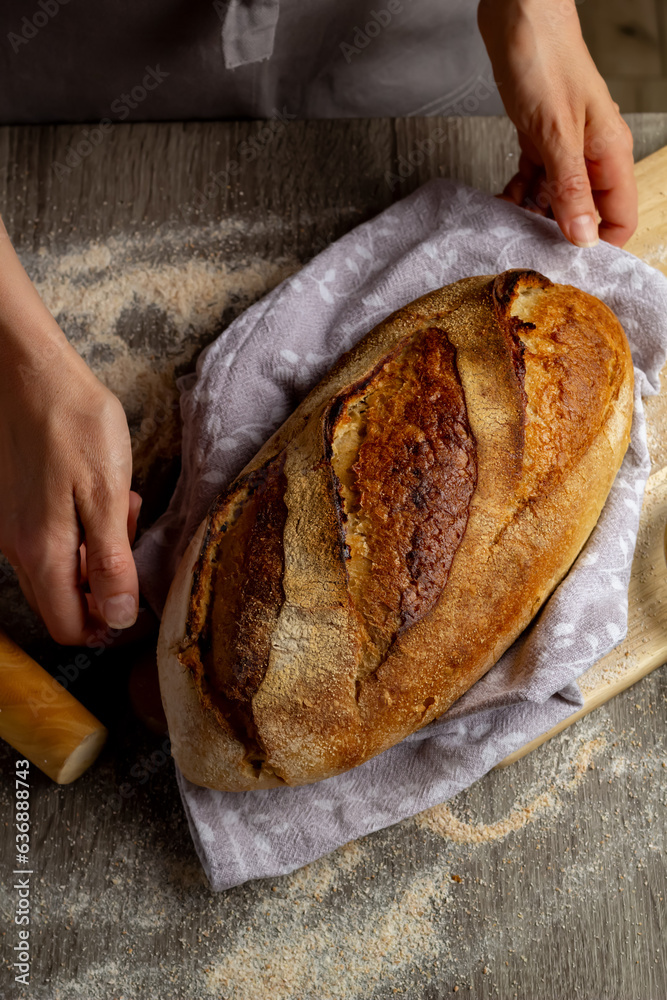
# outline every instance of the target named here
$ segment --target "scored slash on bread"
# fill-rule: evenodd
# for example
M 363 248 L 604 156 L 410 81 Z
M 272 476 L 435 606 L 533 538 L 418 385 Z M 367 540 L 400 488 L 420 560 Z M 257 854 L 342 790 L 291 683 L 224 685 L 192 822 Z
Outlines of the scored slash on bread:
M 393 745 L 443 713 L 491 667 L 528 624 L 572 564 L 595 524 L 629 443 L 633 404 L 633 369 L 627 338 L 613 313 L 595 297 L 526 269 L 464 279 L 412 302 L 383 321 L 338 362 L 211 507 L 180 563 L 164 611 L 158 648 L 161 690 L 175 758 L 183 774 L 195 784 L 231 791 L 307 784 L 346 771 Z

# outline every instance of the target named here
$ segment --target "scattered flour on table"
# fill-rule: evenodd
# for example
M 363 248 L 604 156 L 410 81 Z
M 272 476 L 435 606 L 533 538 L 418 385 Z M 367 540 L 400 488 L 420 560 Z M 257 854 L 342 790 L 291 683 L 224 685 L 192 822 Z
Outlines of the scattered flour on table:
M 528 790 L 520 804 L 515 805 L 505 817 L 490 824 L 465 822 L 458 818 L 446 803 L 433 807 L 416 817 L 417 826 L 431 830 L 452 841 L 470 844 L 487 842 L 501 839 L 535 821 L 544 814 L 555 814 L 562 809 L 563 803 L 560 793 L 574 788 L 579 784 L 595 757 L 607 744 L 604 734 L 584 741 L 572 759 L 568 759 L 555 775 L 547 780 L 548 787 Z
M 489 820 L 462 810 L 465 794 L 401 824 L 441 843 L 448 854 L 419 871 L 410 857 L 401 871 L 399 855 L 392 875 L 378 868 L 369 838 L 354 842 L 275 883 L 254 889 L 250 916 L 242 925 L 226 922 L 223 941 L 210 941 L 224 898 L 195 895 L 202 873 L 192 865 L 168 878 L 160 868 L 138 872 L 131 867 L 101 894 L 81 888 L 77 896 L 55 892 L 43 905 L 52 928 L 84 918 L 99 927 L 103 943 L 105 925 L 122 926 L 132 941 L 155 933 L 174 941 L 173 980 L 180 969 L 178 930 L 184 920 L 184 893 L 191 911 L 200 908 L 201 937 L 190 995 L 219 1000 L 364 1000 L 372 995 L 406 995 L 404 974 L 435 963 L 464 974 L 476 954 L 499 955 L 508 932 L 515 947 L 528 940 L 529 922 L 509 916 L 510 927 L 486 925 L 480 916 L 477 941 L 457 938 L 455 915 L 462 904 L 474 907 L 479 885 L 456 885 L 456 859 L 475 857 L 480 872 L 494 871 L 491 851 L 502 845 L 509 861 L 529 836 L 536 844 L 552 819 L 570 809 L 573 826 L 577 819 L 575 794 L 602 764 L 608 781 L 624 779 L 643 792 L 623 826 L 612 818 L 605 842 L 582 849 L 579 857 L 560 858 L 563 893 L 554 891 L 539 919 L 545 924 L 568 920 L 567 884 L 580 896 L 596 893 L 595 872 L 611 870 L 629 844 L 639 867 L 648 852 L 664 850 L 664 823 L 660 826 L 661 786 L 640 785 L 642 769 L 662 766 L 657 748 L 648 762 L 629 734 L 617 746 L 608 735 L 608 715 L 603 709 L 535 754 L 535 778 L 517 793 L 501 818 Z M 270 262 L 252 256 L 233 265 L 213 249 L 204 257 L 186 253 L 191 232 L 166 243 L 127 239 L 83 245 L 62 255 L 44 254 L 23 258 L 46 303 L 98 376 L 119 395 L 131 418 L 136 460 L 147 469 L 157 455 L 171 454 L 178 445 L 174 376 L 192 363 L 199 350 L 236 314 L 297 268 L 295 261 Z M 62 975 L 48 1000 L 125 1000 L 138 995 L 164 998 L 164 993 L 145 993 L 145 971 L 128 955 L 105 956 L 102 943 L 100 957 Z M 647 400 L 649 445 L 655 467 L 667 464 L 667 395 Z M 0 911 L 11 913 L 12 892 L 0 889 Z M 144 875 L 151 892 L 141 883 L 141 905 L 135 905 L 138 878 Z M 654 837 L 642 833 L 641 823 L 653 823 Z M 143 329 L 133 347 L 133 326 Z
M 402 823 L 400 837 L 390 831 L 352 842 L 286 877 L 254 883 L 228 894 L 208 893 L 194 859 L 165 865 L 165 853 L 151 841 L 152 853 L 119 840 L 110 861 L 106 890 L 91 892 L 83 871 L 75 894 L 44 885 L 39 921 L 47 920 L 52 934 L 69 932 L 83 918 L 98 930 L 101 945 L 74 969 L 62 971 L 47 1000 L 129 1000 L 133 997 L 217 1000 L 380 1000 L 393 996 L 414 997 L 416 982 L 461 983 L 463 996 L 474 969 L 500 964 L 549 940 L 551 926 L 566 924 L 585 900 L 593 907 L 616 880 L 627 890 L 646 884 L 652 856 L 664 851 L 664 775 L 667 764 L 660 738 L 643 747 L 632 730 L 613 736 L 607 709 L 602 708 L 512 768 L 496 772 L 447 803 Z M 591 812 L 597 782 L 627 782 L 627 809 L 621 795 L 622 816 Z M 152 939 L 173 945 L 171 952 L 159 951 L 161 973 L 153 991 L 145 976 L 152 967 Z M 537 870 L 545 877 L 521 893 L 522 915 L 511 904 L 515 880 L 534 878 Z M 12 890 L 0 891 L 0 911 L 11 913 Z M 555 817 L 566 834 L 554 840 L 551 829 Z M 499 801 L 506 803 L 498 819 L 492 803 Z M 173 995 L 163 989 L 167 981 L 174 982 Z M 559 844 L 558 854 L 544 849 Z
M 667 244 L 653 244 L 648 247 L 642 244 L 641 251 L 637 250 L 636 253 L 647 263 L 653 267 L 662 271 L 667 275 Z
M 383 987 L 387 996 L 404 995 L 402 973 L 441 965 L 441 957 L 457 953 L 467 959 L 477 949 L 492 950 L 501 929 L 480 927 L 479 939 L 463 941 L 456 935 L 456 901 L 452 897 L 453 883 L 461 881 L 448 862 L 426 874 L 412 873 L 407 884 L 390 896 L 378 881 L 355 882 L 365 888 L 345 895 L 343 910 L 313 905 L 311 897 L 293 892 L 297 885 L 311 885 L 313 879 L 340 889 L 343 864 L 341 852 L 337 852 L 276 884 L 282 900 L 259 906 L 257 916 L 218 957 L 209 959 L 204 978 L 205 989 L 215 996 L 233 996 L 235 1000 L 358 1000 Z M 455 845 L 477 850 L 550 817 L 572 804 L 570 797 L 607 746 L 603 720 L 585 719 L 579 726 L 574 754 L 565 754 L 562 761 L 555 752 L 556 741 L 542 752 L 537 779 L 518 797 L 506 816 L 494 823 L 465 822 L 455 815 L 456 801 L 437 806 L 402 824 L 436 833 Z M 354 845 L 360 860 L 373 858 L 366 839 Z M 561 737 L 560 745 L 573 739 Z
M 73 247 L 60 254 L 43 248 L 35 254 L 21 254 L 25 265 L 45 303 L 77 350 L 104 384 L 118 396 L 125 407 L 132 435 L 135 472 L 142 479 L 156 459 L 176 455 L 181 441 L 175 377 L 182 372 L 193 368 L 197 354 L 236 316 L 300 266 L 292 259 L 269 260 L 250 254 L 242 256 L 224 249 L 224 240 L 230 234 L 220 227 L 140 237 L 114 238 Z
M 436 949 L 443 942 L 432 921 L 432 899 L 446 893 L 449 880 L 445 875 L 436 879 L 427 876 L 415 878 L 407 889 L 391 901 L 371 920 L 364 919 L 365 909 L 355 899 L 346 911 L 342 922 L 339 913 L 329 921 L 323 920 L 320 911 L 313 914 L 315 926 L 300 935 L 267 936 L 257 942 L 254 928 L 247 937 L 243 933 L 234 948 L 211 967 L 206 981 L 207 989 L 247 1000 L 285 1000 L 306 995 L 324 999 L 349 997 L 352 982 L 355 997 L 390 981 L 391 972 L 413 962 L 416 956 Z M 307 910 L 294 902 L 285 927 L 293 924 L 296 909 L 299 918 L 308 918 Z M 341 923 L 347 926 L 347 934 L 342 934 Z
M 660 376 L 661 390 L 658 395 L 647 397 L 644 401 L 646 415 L 647 441 L 652 463 L 651 473 L 654 474 L 667 465 L 667 365 L 662 371 Z

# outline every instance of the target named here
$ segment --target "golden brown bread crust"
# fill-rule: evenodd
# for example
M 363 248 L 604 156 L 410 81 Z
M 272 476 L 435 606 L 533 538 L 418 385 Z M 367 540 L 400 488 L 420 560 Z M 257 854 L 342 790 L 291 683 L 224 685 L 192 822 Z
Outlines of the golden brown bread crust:
M 325 418 L 325 445 L 337 486 L 340 532 L 344 542 L 350 594 L 355 609 L 360 613 L 369 643 L 377 655 L 386 655 L 396 635 L 422 618 L 432 608 L 444 588 L 451 563 L 464 532 L 476 479 L 475 443 L 468 422 L 463 391 L 455 364 L 455 353 L 444 330 L 427 327 L 378 367 L 371 381 L 336 397 Z
M 193 782 L 230 791 L 303 784 L 337 774 L 370 758 L 441 714 L 492 666 L 523 629 L 568 570 L 596 522 L 628 444 L 632 416 L 633 372 L 626 337 L 612 312 L 594 297 L 528 270 L 465 279 L 413 302 L 388 318 L 341 359 L 214 504 L 178 569 L 164 613 L 157 659 L 175 759 Z

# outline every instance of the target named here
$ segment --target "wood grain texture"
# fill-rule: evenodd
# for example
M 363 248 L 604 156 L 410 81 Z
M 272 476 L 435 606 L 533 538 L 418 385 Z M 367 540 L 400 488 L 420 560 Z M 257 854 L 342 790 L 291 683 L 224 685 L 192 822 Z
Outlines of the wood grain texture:
M 0 737 L 10 743 L 19 757 L 24 756 L 56 782 L 66 784 L 78 777 L 97 757 L 108 735 L 104 726 L 59 683 L 54 683 L 53 678 L 0 629 Z
M 31 778 L 33 846 L 35 866 L 33 983 L 25 990 L 13 988 L 7 963 L 13 943 L 12 830 L 5 827 L 0 898 L 6 941 L 0 991 L 13 1000 L 105 1000 L 135 997 L 176 1000 L 335 1000 L 440 999 L 459 987 L 458 996 L 561 1000 L 575 996 L 623 1000 L 662 1000 L 667 994 L 665 955 L 664 733 L 667 722 L 667 677 L 661 669 L 508 770 L 494 772 L 446 804 L 456 823 L 435 814 L 429 827 L 408 820 L 282 879 L 249 884 L 214 897 L 205 884 L 178 797 L 167 745 L 142 730 L 130 714 L 126 690 L 130 655 L 93 649 L 70 689 L 110 730 L 110 741 L 96 765 L 72 786 L 59 788 L 37 773 Z M 134 344 L 119 387 L 129 395 L 143 361 L 158 369 L 169 353 L 175 372 L 192 368 L 194 353 L 275 277 L 263 271 L 255 284 L 243 283 L 243 262 L 250 259 L 296 267 L 330 241 L 432 176 L 457 176 L 490 191 L 499 190 L 515 168 L 517 148 L 511 128 L 504 120 L 291 123 L 251 162 L 197 207 L 196 195 L 258 129 L 258 123 L 116 127 L 106 141 L 59 182 L 52 167 L 79 138 L 80 128 L 0 129 L 0 208 L 23 257 L 35 274 L 61 278 L 57 267 L 70 252 L 96 253 L 130 237 L 129 249 L 144 270 L 162 253 L 184 268 L 210 254 L 215 267 L 230 267 L 238 278 L 237 299 L 230 294 L 217 325 L 176 329 L 159 312 L 138 308 L 120 320 L 116 341 L 107 341 L 93 319 L 87 332 L 68 324 L 68 335 L 86 347 L 96 371 L 106 370 L 102 348 Z M 10 573 L 0 584 L 0 621 L 53 675 L 73 664 L 77 651 L 52 644 L 23 603 Z M 638 158 L 667 144 L 667 115 L 631 116 Z M 385 179 L 404 154 L 440 127 L 446 136 L 393 191 Z M 168 493 L 175 469 L 165 457 L 147 464 L 145 482 L 153 489 L 146 524 Z M 10 816 L 15 754 L 2 744 L 1 815 Z M 135 440 L 152 402 L 139 393 L 132 418 Z
M 667 145 L 636 164 L 635 171 L 639 194 L 639 211 L 637 231 L 626 245 L 625 249 L 641 258 L 667 275 Z
M 665 469 L 661 468 L 649 479 L 629 591 L 629 620 L 627 637 L 621 645 L 587 671 L 578 681 L 584 695 L 584 705 L 581 710 L 504 759 L 496 767 L 505 767 L 524 756 L 663 664 L 667 658 L 667 610 L 662 618 L 661 605 L 663 599 L 667 608 L 667 566 L 664 559 L 664 533 L 667 522 L 667 498 L 665 494 Z M 667 146 L 636 163 L 635 170 L 639 199 L 639 218 L 637 230 L 625 248 L 667 274 Z M 651 417 L 660 425 L 663 419 L 667 393 L 662 391 L 657 398 L 649 400 Z M 661 455 L 653 454 L 654 467 L 661 464 Z

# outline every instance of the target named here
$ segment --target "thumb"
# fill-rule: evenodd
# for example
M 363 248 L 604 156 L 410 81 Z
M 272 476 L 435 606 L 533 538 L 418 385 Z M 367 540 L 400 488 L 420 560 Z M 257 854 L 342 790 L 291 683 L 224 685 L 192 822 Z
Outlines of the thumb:
M 129 506 L 127 526 L 130 544 L 133 546 L 136 534 L 138 518 L 143 501 L 142 497 L 136 492 L 131 490 L 129 494 Z
M 107 506 L 80 509 L 80 516 L 85 535 L 88 583 L 97 608 L 109 627 L 122 629 L 130 627 L 136 621 L 138 605 L 138 578 L 128 535 L 128 517 L 129 497 L 127 492 Z
M 579 247 L 593 247 L 599 241 L 597 214 L 583 152 L 583 142 L 579 149 L 574 145 L 566 146 L 558 143 L 546 146 L 540 151 L 545 166 L 546 180 L 544 187 L 549 197 L 554 217 L 563 233 L 570 242 Z

